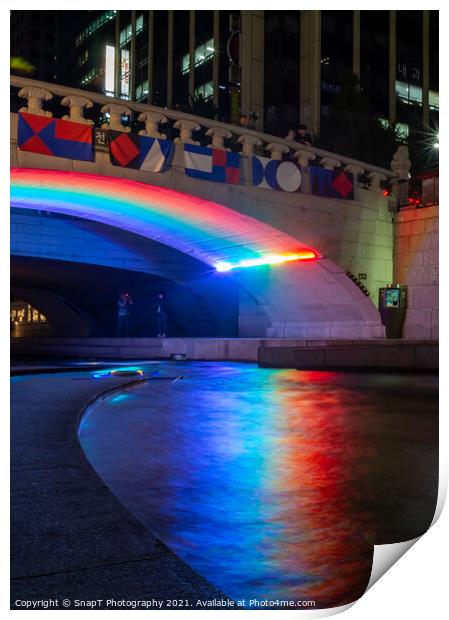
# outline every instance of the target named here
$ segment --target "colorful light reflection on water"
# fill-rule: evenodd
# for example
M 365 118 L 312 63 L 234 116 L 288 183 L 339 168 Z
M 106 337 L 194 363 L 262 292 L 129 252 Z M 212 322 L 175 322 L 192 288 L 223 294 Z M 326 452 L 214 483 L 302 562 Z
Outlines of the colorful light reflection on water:
M 252 365 L 206 363 L 182 364 L 185 379 L 174 384 L 148 383 L 127 394 L 124 400 L 111 399 L 98 406 L 80 430 L 80 440 L 88 458 L 114 493 L 184 560 L 232 599 L 314 599 L 319 607 L 343 605 L 362 595 L 370 576 L 373 544 L 409 539 L 425 531 L 433 516 L 437 487 L 436 378 L 258 369 Z

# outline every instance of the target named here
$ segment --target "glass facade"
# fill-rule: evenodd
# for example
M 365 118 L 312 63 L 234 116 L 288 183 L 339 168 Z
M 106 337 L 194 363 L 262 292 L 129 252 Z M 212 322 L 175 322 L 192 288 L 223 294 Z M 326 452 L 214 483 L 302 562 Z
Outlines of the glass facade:
M 55 80 L 117 97 L 187 110 L 192 103 L 191 95 L 208 103 L 201 113 L 216 117 L 224 121 L 237 120 L 241 110 L 241 47 L 253 43 L 241 40 L 241 11 L 173 11 L 173 35 L 169 37 L 169 11 L 114 11 L 12 11 L 11 54 L 23 55 L 40 69 L 35 76 L 48 81 Z M 388 121 L 393 109 L 403 135 L 420 123 L 427 112 L 423 105 L 429 100 L 428 119 L 431 127 L 438 127 L 439 100 L 438 11 L 429 11 L 429 91 L 423 93 L 423 25 L 423 11 L 396 11 L 396 31 L 390 34 L 391 11 L 359 10 L 359 30 L 353 11 L 320 11 L 320 39 L 318 50 L 320 78 L 319 116 L 322 123 L 332 110 L 344 87 L 352 78 L 354 70 L 359 70 L 360 86 L 378 118 Z M 263 11 L 264 26 L 263 103 L 263 128 L 270 133 L 284 137 L 290 128 L 296 128 L 300 119 L 301 31 L 302 11 Z M 56 51 L 59 30 L 64 33 L 64 57 L 68 68 L 59 77 L 56 59 L 62 55 L 50 50 L 53 41 Z M 393 91 L 390 92 L 390 41 L 395 45 L 396 60 Z M 62 20 L 65 27 L 56 27 Z
M 368 97 L 376 113 L 388 119 L 389 112 L 389 11 L 360 11 L 360 86 L 362 90 Z
M 335 100 L 341 93 L 345 83 L 351 83 L 353 72 L 353 11 L 321 11 L 321 116 L 327 116 Z
M 265 11 L 265 51 L 264 94 L 265 107 L 264 116 L 264 127 L 267 132 L 285 136 L 290 128 L 297 128 L 299 116 L 298 112 L 299 92 L 299 35 L 300 19 L 297 11 Z

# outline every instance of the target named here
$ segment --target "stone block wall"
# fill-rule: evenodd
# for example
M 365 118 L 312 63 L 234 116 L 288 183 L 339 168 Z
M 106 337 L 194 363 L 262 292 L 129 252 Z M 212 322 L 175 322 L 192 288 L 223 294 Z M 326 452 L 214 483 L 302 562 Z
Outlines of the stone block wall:
M 439 206 L 431 206 L 423 208 L 402 210 L 398 213 L 395 219 L 394 234 L 394 283 L 408 286 L 408 299 L 406 316 L 403 331 L 403 338 L 410 339 L 438 339 L 439 287 L 439 267 L 438 242 Z

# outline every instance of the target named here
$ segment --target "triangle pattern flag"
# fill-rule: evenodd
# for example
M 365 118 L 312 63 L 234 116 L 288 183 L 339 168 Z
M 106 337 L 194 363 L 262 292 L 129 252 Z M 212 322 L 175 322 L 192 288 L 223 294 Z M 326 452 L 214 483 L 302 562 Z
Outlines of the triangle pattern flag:
M 295 192 L 300 189 L 302 180 L 301 171 L 299 167 L 296 163 L 289 161 L 283 161 L 257 156 L 253 156 L 252 163 L 253 185 L 261 188 L 289 192 Z
M 113 165 L 124 167 L 144 170 L 152 172 L 164 172 L 169 169 L 172 163 L 174 152 L 174 144 L 167 140 L 162 140 L 150 137 L 142 136 L 137 134 L 127 133 L 109 130 L 109 146 L 110 158 Z
M 143 136 L 140 136 L 140 169 L 143 170 L 155 172 L 164 172 L 171 167 L 175 149 L 174 143 L 170 141 Z
M 341 170 L 329 170 L 316 166 L 310 166 L 309 170 L 312 194 L 321 196 L 351 200 L 354 200 L 354 186 L 352 174 Z
M 189 144 L 184 144 L 185 173 L 189 176 L 194 178 L 232 184 L 240 184 L 240 154 L 237 152 L 232 152 L 221 149 L 216 149 Z
M 87 161 L 93 161 L 92 129 L 90 125 L 49 117 L 20 112 L 18 120 L 18 146 L 19 150 L 72 159 Z

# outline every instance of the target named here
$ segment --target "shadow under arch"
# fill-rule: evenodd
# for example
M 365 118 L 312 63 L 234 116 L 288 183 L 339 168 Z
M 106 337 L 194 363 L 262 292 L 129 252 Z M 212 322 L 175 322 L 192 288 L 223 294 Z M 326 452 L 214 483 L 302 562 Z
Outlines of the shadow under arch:
M 250 269 L 239 269 L 227 274 L 257 301 L 258 311 L 269 317 L 269 323 L 263 335 L 278 337 L 351 337 L 356 338 L 385 337 L 379 314 L 372 301 L 364 296 L 339 267 L 296 239 L 256 219 L 242 214 L 222 205 L 180 192 L 135 181 L 82 173 L 50 170 L 13 168 L 11 174 L 11 206 L 25 209 L 40 209 L 95 221 L 143 236 L 173 248 L 204 263 L 218 280 L 224 274 L 216 273 L 215 266 L 221 262 L 236 262 L 273 255 L 311 252 L 317 260 L 297 261 L 275 266 L 261 266 Z

